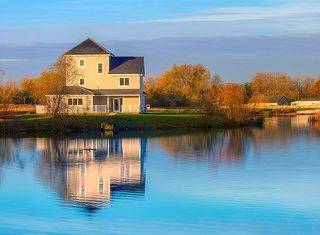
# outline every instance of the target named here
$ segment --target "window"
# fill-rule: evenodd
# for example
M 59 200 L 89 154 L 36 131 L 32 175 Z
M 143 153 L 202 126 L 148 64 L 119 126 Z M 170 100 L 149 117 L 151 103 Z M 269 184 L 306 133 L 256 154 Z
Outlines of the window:
M 129 78 L 120 78 L 120 83 L 119 81 L 120 86 L 129 86 L 130 85 Z
M 82 106 L 83 104 L 83 102 L 82 98 L 76 99 L 77 98 L 73 99 L 68 99 L 68 105 L 72 105 L 77 106 L 77 105 Z
M 81 78 L 79 83 L 80 85 L 84 85 L 85 81 L 84 78 Z
M 97 72 L 98 74 L 102 74 L 103 72 L 103 63 L 99 62 L 97 65 Z
M 79 67 L 85 67 L 85 60 L 84 59 L 80 59 L 79 62 Z

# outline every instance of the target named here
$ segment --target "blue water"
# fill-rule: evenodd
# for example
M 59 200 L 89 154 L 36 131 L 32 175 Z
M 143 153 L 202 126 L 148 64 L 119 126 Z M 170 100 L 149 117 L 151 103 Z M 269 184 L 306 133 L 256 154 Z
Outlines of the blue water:
M 0 139 L 0 234 L 7 234 L 320 234 L 320 127 L 309 124 L 306 117 L 268 119 L 264 128 L 245 128 L 207 132 L 185 133 L 181 132 L 159 133 L 129 133 L 130 136 L 119 135 L 111 138 L 99 136 L 71 136 L 63 138 L 34 138 Z

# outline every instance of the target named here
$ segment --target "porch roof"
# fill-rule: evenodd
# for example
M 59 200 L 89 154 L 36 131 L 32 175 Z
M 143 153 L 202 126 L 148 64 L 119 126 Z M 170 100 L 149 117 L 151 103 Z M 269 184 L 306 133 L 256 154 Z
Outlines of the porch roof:
M 96 96 L 94 95 L 101 96 L 107 96 L 126 95 L 138 95 L 140 94 L 140 90 L 138 89 L 88 89 L 83 87 L 77 86 L 67 86 L 65 87 L 64 88 L 64 94 L 69 95 L 89 95 Z
M 104 95 L 108 96 L 115 95 L 138 95 L 140 94 L 140 90 L 138 89 L 92 89 L 91 91 L 95 92 L 94 93 L 94 95 Z
M 94 93 L 90 90 L 86 88 L 78 86 L 67 86 L 63 88 L 63 90 L 64 94 L 71 95 L 93 95 Z

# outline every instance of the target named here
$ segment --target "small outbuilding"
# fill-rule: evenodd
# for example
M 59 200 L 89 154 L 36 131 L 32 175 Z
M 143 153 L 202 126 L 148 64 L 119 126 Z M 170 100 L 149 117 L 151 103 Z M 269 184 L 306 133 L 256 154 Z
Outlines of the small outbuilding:
M 294 106 L 300 106 L 311 107 L 320 106 L 320 98 L 313 98 L 309 99 L 303 99 L 296 101 L 292 102 L 291 105 Z
M 267 97 L 262 97 L 256 104 L 256 105 L 266 107 L 284 106 L 286 106 L 290 105 L 290 101 L 284 96 L 265 96 Z

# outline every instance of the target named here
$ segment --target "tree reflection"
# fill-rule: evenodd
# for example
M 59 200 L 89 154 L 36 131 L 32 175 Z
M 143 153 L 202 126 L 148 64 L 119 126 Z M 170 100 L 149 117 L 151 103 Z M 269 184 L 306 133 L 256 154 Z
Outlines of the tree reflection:
M 254 154 L 257 155 L 262 148 L 275 149 L 283 149 L 295 139 L 304 136 L 309 139 L 319 139 L 320 135 L 320 129 L 312 125 L 308 121 L 308 116 L 298 116 L 296 117 L 272 118 L 266 119 L 265 127 L 259 128 L 242 128 L 210 131 L 205 133 L 189 134 L 178 136 L 173 136 L 159 137 L 157 141 L 160 147 L 174 157 L 174 158 L 186 160 L 190 159 L 205 160 L 211 162 L 213 165 L 218 166 L 222 164 L 228 164 L 239 163 L 244 160 L 250 150 L 254 150 Z
M 199 160 L 204 159 L 209 159 L 213 164 L 228 163 L 241 160 L 248 149 L 251 139 L 245 138 L 250 135 L 250 129 L 231 129 L 224 131 L 213 131 L 204 133 L 192 134 L 181 136 L 162 137 L 158 139 L 159 146 L 163 148 L 166 151 L 170 153 L 173 157 L 187 160 L 188 159 L 195 158 Z
M 145 185 L 144 180 L 143 163 L 146 145 L 146 140 L 143 138 L 124 138 L 94 139 L 68 138 L 66 139 L 37 139 L 37 148 L 41 151 L 42 157 L 37 172 L 38 177 L 52 190 L 56 192 L 66 202 L 81 206 L 89 212 L 95 211 L 97 208 L 110 204 L 111 197 L 119 193 L 126 197 L 139 196 L 144 195 L 144 189 Z

